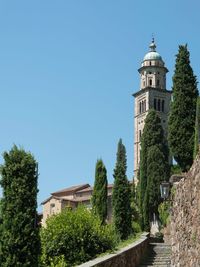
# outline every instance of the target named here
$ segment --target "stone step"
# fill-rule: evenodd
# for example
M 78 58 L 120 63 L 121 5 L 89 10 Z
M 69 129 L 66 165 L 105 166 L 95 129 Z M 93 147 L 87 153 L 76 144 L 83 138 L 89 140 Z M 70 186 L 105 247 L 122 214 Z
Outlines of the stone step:
M 160 257 L 155 257 L 157 258 L 152 257 L 148 257 L 148 260 L 151 261 L 169 261 L 170 259 L 170 257 L 164 257 L 166 258 Z
M 171 266 L 170 262 L 171 252 L 171 248 L 168 244 L 160 243 L 150 243 L 149 246 L 149 251 L 148 256 L 144 259 L 139 267 L 161 267 L 169 267 Z
M 153 264 L 154 265 L 161 265 L 165 264 L 166 265 L 170 263 L 170 261 L 156 261 L 150 262 L 152 261 L 146 261 L 145 264 L 149 265 Z
M 155 266 L 160 267 L 170 267 L 172 265 L 165 265 L 167 264 L 160 265 L 156 265 L 152 264 L 154 265 L 140 265 L 140 267 L 153 267 L 151 266 L 157 267 Z

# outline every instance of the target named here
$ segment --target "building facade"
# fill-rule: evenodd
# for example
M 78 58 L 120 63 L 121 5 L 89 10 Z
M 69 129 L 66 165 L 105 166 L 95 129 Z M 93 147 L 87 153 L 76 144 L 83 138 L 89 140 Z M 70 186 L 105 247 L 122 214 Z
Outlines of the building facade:
M 171 91 L 166 89 L 166 75 L 168 71 L 162 58 L 156 50 L 156 45 L 153 38 L 151 45 L 150 43 L 149 48 L 149 52 L 145 56 L 138 71 L 140 75 L 140 90 L 133 94 L 135 99 L 134 134 L 134 175 L 136 183 L 137 181 L 137 174 L 139 169 L 140 157 L 140 148 L 141 150 L 140 142 L 145 122 L 145 119 L 148 113 L 149 109 L 155 109 L 160 117 L 165 136 L 167 136 L 167 123 L 168 115 L 170 107 L 171 95 Z
M 91 199 L 93 191 L 93 187 L 92 187 L 88 184 L 84 184 L 82 185 L 78 185 L 63 189 L 62 190 L 51 193 L 51 196 L 45 200 L 41 203 L 43 206 L 43 212 L 42 216 L 41 225 L 44 226 L 46 225 L 46 220 L 52 215 L 60 213 L 63 209 L 67 207 L 71 209 L 76 209 L 80 204 L 84 205 L 89 209 L 91 209 Z M 107 196 L 107 220 L 109 223 L 112 219 L 112 209 L 111 200 L 113 185 L 109 184 L 107 188 L 108 195 Z

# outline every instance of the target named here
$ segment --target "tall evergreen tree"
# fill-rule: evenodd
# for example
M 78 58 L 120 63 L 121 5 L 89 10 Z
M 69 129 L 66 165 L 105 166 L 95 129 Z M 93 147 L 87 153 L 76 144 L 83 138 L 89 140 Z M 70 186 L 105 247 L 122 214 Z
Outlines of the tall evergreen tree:
M 155 110 L 149 110 L 148 114 L 145 120 L 145 124 L 141 140 L 141 146 L 140 163 L 139 188 L 139 206 L 141 214 L 141 226 L 144 230 L 144 226 L 148 224 L 147 221 L 148 223 L 149 213 L 147 204 L 149 200 L 149 196 L 148 195 L 145 197 L 147 187 L 148 177 L 148 166 L 147 161 L 149 149 L 153 146 L 157 146 L 163 154 L 165 161 L 165 169 L 166 177 L 169 177 L 168 153 L 168 150 L 165 138 L 164 137 L 164 133 L 161 125 L 161 121 Z
M 99 216 L 100 219 L 103 225 L 105 223 L 107 215 L 107 184 L 108 186 L 107 177 L 107 173 L 106 169 L 102 160 L 100 159 L 101 160 L 97 160 L 95 171 L 95 178 L 94 189 L 92 197 L 92 205 L 94 213 Z
M 161 152 L 159 145 L 154 145 L 149 148 L 147 158 L 147 176 L 148 178 L 143 207 L 144 213 L 144 229 L 147 230 L 149 229 L 149 222 L 153 220 L 154 213 L 157 219 L 158 216 L 158 207 L 161 202 L 160 189 L 160 185 L 162 181 L 166 181 L 168 178 L 168 174 L 166 171 L 166 160 L 162 150 Z
M 194 149 L 194 158 L 195 158 L 199 151 L 200 139 L 200 97 L 198 97 L 197 100 L 196 109 L 196 113 L 195 128 L 195 134 Z
M 196 77 L 193 73 L 192 67 L 190 65 L 190 54 L 187 48 L 187 45 L 180 45 L 178 53 L 176 57 L 175 71 L 173 78 L 173 100 L 171 104 L 168 126 L 169 126 L 169 133 L 168 138 L 170 149 L 174 158 L 177 162 L 183 171 L 187 171 L 192 164 L 193 160 L 194 138 L 194 132 L 196 108 L 196 102 L 198 94 Z
M 38 266 L 39 238 L 37 223 L 37 185 L 37 164 L 31 153 L 27 153 L 22 149 L 18 149 L 15 145 L 8 154 L 6 151 L 4 154 L 4 163 L 1 167 L 1 175 L 2 177 L 0 183 L 3 189 L 2 208 L 2 218 L 3 222 L 2 227 L 2 235 L 0 239 L 2 253 L 1 264 L 2 267 L 21 267 Z
M 121 139 L 120 139 L 118 144 L 117 157 L 116 165 L 114 171 L 114 184 L 112 197 L 113 211 L 113 215 L 114 223 L 115 227 L 121 238 L 121 239 L 125 239 L 130 235 L 131 231 L 131 207 L 130 203 L 131 199 L 131 190 L 128 179 L 127 180 L 126 173 L 127 166 L 126 159 L 126 150 L 124 145 L 123 144 Z

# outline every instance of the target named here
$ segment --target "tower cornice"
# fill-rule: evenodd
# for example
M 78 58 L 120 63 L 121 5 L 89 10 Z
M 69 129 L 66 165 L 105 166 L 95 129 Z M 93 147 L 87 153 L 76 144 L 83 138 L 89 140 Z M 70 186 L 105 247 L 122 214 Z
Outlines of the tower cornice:
M 140 95 L 149 91 L 155 91 L 167 94 L 170 94 L 171 96 L 172 92 L 171 90 L 157 88 L 155 87 L 156 88 L 152 87 L 147 87 L 145 88 L 140 90 L 133 94 L 131 95 L 134 97 L 136 97 Z
M 153 68 L 154 67 L 162 69 L 164 69 L 166 73 L 170 71 L 166 68 L 167 67 L 156 65 L 152 65 L 150 66 L 143 66 L 138 69 L 138 71 L 139 73 L 146 69 Z

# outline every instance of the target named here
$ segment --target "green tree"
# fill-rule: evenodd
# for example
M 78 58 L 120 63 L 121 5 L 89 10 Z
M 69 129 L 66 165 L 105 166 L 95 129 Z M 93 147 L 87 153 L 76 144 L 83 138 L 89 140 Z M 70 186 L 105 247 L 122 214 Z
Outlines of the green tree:
M 171 152 L 174 158 L 177 162 L 183 171 L 187 171 L 192 164 L 193 160 L 194 139 L 195 125 L 196 103 L 198 94 L 196 77 L 193 73 L 192 67 L 190 65 L 190 54 L 187 48 L 187 45 L 180 45 L 178 53 L 176 57 L 175 71 L 173 78 L 173 100 L 171 104 L 168 126 L 169 132 L 168 139 Z
M 110 224 L 106 225 L 102 225 L 99 217 L 94 215 L 84 206 L 80 206 L 75 210 L 65 209 L 60 213 L 50 217 L 47 221 L 47 226 L 41 229 L 41 243 L 42 247 L 41 266 L 51 266 L 51 262 L 55 266 L 69 266 L 73 266 L 89 260 L 108 250 L 113 250 L 116 246 L 118 242 L 118 237 L 113 226 Z
M 144 212 L 144 227 L 147 231 L 149 228 L 149 223 L 153 218 L 154 213 L 157 219 L 159 215 L 158 211 L 158 207 L 160 204 L 162 200 L 161 201 L 160 190 L 160 185 L 162 181 L 166 181 L 168 179 L 166 171 L 166 161 L 165 157 L 163 153 L 160 149 L 158 145 L 154 145 L 149 148 L 147 159 L 147 178 L 148 176 L 147 187 L 145 193 L 144 204 L 143 208 Z
M 116 165 L 114 171 L 114 182 L 112 198 L 113 210 L 113 214 L 114 224 L 117 231 L 120 236 L 121 239 L 127 239 L 131 232 L 131 207 L 130 203 L 131 199 L 131 189 L 126 174 L 127 165 L 126 164 L 126 150 L 124 145 L 123 144 L 121 139 L 120 138 L 118 145 L 117 158 Z
M 156 145 L 163 155 L 165 162 L 165 173 L 166 179 L 168 179 L 170 170 L 168 162 L 168 149 L 161 124 L 161 121 L 155 110 L 149 110 L 148 114 L 145 120 L 145 124 L 141 140 L 141 144 L 140 165 L 139 185 L 139 207 L 141 214 L 141 225 L 142 229 L 146 228 L 147 229 L 149 225 L 149 209 L 148 205 L 149 199 L 149 193 L 146 193 L 147 186 L 148 180 L 148 152 L 151 147 Z
M 98 216 L 99 216 L 101 223 L 104 224 L 106 220 L 107 214 L 107 184 L 108 186 L 107 177 L 107 173 L 106 169 L 102 160 L 100 159 L 101 160 L 97 160 L 95 171 L 95 178 L 94 189 L 92 197 L 92 206 L 94 213 Z
M 200 137 L 200 97 L 198 97 L 197 100 L 196 109 L 196 113 L 195 128 L 195 134 L 194 149 L 194 158 L 195 158 L 199 151 Z
M 131 190 L 131 207 L 132 221 L 139 223 L 140 217 L 139 209 L 137 203 L 137 197 L 136 186 L 133 178 L 133 182 L 130 184 Z M 133 225 L 133 222 L 132 223 Z
M 8 154 L 6 151 L 3 155 L 4 157 L 4 163 L 1 167 L 1 175 L 2 177 L 0 183 L 3 189 L 2 208 L 2 218 L 3 222 L 2 227 L 2 236 L 0 240 L 2 253 L 1 264 L 2 267 L 18 267 L 38 266 L 39 240 L 39 235 L 36 218 L 37 218 L 37 191 L 38 193 L 37 182 L 38 177 L 37 172 L 37 164 L 31 153 L 26 153 L 23 149 L 19 149 L 15 145 Z

